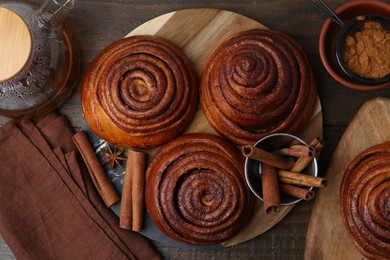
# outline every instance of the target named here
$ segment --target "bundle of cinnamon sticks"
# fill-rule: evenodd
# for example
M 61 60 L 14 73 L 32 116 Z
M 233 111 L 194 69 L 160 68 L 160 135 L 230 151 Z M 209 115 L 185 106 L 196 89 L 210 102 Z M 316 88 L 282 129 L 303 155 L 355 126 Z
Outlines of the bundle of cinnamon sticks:
M 244 156 L 261 162 L 261 167 L 263 198 L 265 210 L 267 214 L 277 213 L 280 209 L 281 202 L 280 195 L 281 192 L 300 199 L 309 200 L 313 199 L 315 195 L 314 191 L 304 187 L 312 187 L 321 188 L 326 187 L 328 181 L 324 178 L 311 176 L 303 172 L 310 164 L 316 156 L 318 156 L 324 146 L 324 141 L 319 137 L 317 137 L 310 142 L 308 146 L 301 144 L 295 144 L 273 151 L 268 151 L 249 145 L 242 146 L 242 152 Z
M 143 223 L 144 199 L 145 176 L 146 154 L 144 153 L 131 150 L 128 150 L 127 155 L 127 160 L 125 174 L 123 181 L 122 195 L 120 197 L 107 176 L 103 167 L 95 153 L 87 135 L 85 131 L 81 131 L 73 136 L 73 140 L 79 150 L 88 169 L 96 188 L 107 207 L 110 207 L 121 200 L 120 211 L 120 217 L 119 226 L 124 229 L 141 232 Z

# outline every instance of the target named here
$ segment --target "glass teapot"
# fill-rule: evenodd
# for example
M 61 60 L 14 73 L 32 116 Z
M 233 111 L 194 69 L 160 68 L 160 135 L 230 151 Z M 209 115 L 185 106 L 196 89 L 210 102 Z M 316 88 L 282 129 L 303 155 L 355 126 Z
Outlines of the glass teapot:
M 74 0 L 45 0 L 40 7 L 34 5 L 25 1 L 0 1 L 0 115 L 11 118 L 30 117 L 48 113 L 64 102 L 70 95 L 76 83 L 77 74 L 79 65 L 77 52 L 73 45 L 69 31 L 63 25 L 64 20 L 74 5 Z

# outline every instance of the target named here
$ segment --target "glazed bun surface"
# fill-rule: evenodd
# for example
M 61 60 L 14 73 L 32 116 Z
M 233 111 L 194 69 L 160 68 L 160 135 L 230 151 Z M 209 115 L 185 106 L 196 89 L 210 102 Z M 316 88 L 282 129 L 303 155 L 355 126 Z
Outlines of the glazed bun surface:
M 104 49 L 91 63 L 82 83 L 81 98 L 83 114 L 88 125 L 98 136 L 113 144 L 138 148 L 153 148 L 169 141 L 181 133 L 191 122 L 198 106 L 198 79 L 192 64 L 181 49 L 169 41 L 155 36 L 132 36 L 113 43 Z
M 349 164 L 342 181 L 340 193 L 340 208 L 343 220 L 349 235 L 355 245 L 362 254 L 370 259 L 387 259 L 390 254 L 390 141 L 382 144 L 374 146 L 364 151 L 360 154 Z
M 146 200 L 146 207 L 154 223 L 166 234 L 174 239 L 188 244 L 199 245 L 217 244 L 227 240 L 239 232 L 240 228 L 245 224 L 250 215 L 252 207 L 251 193 L 245 183 L 244 170 L 244 158 L 235 146 L 221 137 L 207 134 L 188 134 L 175 139 L 159 149 L 147 169 Z
M 200 93 L 200 98 L 202 109 L 213 128 L 220 134 L 237 144 L 242 145 L 255 142 L 267 135 L 278 132 L 294 133 L 300 130 L 310 119 L 313 114 L 317 99 L 316 85 L 311 65 L 307 56 L 299 45 L 288 36 L 280 32 L 263 29 L 255 29 L 238 33 L 225 40 L 216 50 L 211 57 L 202 74 Z

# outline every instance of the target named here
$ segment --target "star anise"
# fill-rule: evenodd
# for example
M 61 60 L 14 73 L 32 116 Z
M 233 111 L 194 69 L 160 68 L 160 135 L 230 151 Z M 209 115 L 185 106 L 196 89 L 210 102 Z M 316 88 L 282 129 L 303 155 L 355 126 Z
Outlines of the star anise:
M 108 145 L 108 149 L 102 152 L 102 153 L 105 158 L 103 165 L 110 163 L 110 170 L 112 171 L 115 167 L 117 165 L 121 167 L 122 167 L 121 162 L 121 161 L 126 160 L 126 158 L 120 156 L 123 154 L 124 150 L 124 148 L 119 148 L 118 150 L 116 146 L 112 149 L 110 145 Z

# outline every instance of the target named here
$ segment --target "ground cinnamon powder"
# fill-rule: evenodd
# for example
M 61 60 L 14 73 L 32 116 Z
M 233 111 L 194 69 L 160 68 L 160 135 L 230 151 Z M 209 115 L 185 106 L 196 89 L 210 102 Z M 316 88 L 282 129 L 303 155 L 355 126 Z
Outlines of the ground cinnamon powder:
M 343 58 L 347 67 L 355 74 L 365 78 L 381 78 L 389 74 L 390 74 L 390 33 L 384 30 L 379 22 L 366 22 L 362 30 L 346 37 L 343 49 Z

